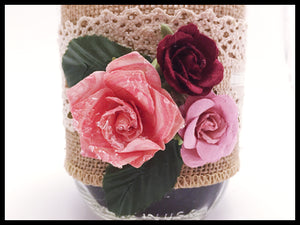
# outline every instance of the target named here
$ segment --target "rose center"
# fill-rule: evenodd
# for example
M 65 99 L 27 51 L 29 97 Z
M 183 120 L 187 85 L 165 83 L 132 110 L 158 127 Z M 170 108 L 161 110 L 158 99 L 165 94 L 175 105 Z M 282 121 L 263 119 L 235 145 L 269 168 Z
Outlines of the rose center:
M 97 124 L 99 128 L 100 128 L 104 138 L 115 148 L 120 149 L 125 148 L 124 143 L 129 142 L 134 139 L 142 133 L 143 129 L 140 116 L 138 111 L 135 105 L 128 103 L 116 98 L 111 97 L 107 99 L 114 103 L 114 107 L 102 115 L 100 120 Z
M 173 67 L 174 71 L 175 71 L 183 75 L 187 78 L 197 79 L 198 81 L 200 78 L 199 74 L 200 75 L 203 70 L 206 66 L 206 60 L 204 56 L 200 51 L 196 49 L 191 46 L 186 46 L 176 50 L 172 58 Z
M 213 111 L 209 111 L 211 112 L 206 112 L 201 115 L 198 120 L 197 123 L 195 131 L 195 136 L 199 139 L 205 141 L 210 144 L 215 144 L 219 142 L 225 132 L 227 128 L 227 124 L 222 116 L 220 116 L 217 112 Z
M 119 112 L 121 113 L 117 113 L 115 124 L 115 128 L 117 133 L 124 136 L 130 136 L 134 133 L 138 126 L 138 122 L 137 122 L 136 118 L 130 118 L 130 115 L 127 113 Z

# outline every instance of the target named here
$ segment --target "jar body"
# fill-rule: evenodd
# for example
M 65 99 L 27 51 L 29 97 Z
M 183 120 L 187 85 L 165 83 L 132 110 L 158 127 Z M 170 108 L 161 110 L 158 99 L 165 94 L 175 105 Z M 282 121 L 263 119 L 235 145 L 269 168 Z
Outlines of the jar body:
M 157 202 L 152 203 L 149 207 L 142 212 L 135 214 L 136 215 L 118 217 L 112 212 L 107 209 L 107 205 L 105 201 L 105 194 L 103 188 L 90 185 L 86 185 L 79 181 L 75 180 L 76 185 L 79 191 L 89 206 L 99 217 L 99 219 L 116 220 L 123 220 L 121 219 L 130 220 L 175 220 L 203 219 L 207 214 L 218 202 L 225 190 L 228 182 L 228 180 L 215 184 L 207 186 L 192 188 L 183 188 L 173 189 Z
M 174 32 L 182 25 L 192 22 L 196 24 L 205 35 L 214 39 L 219 49 L 219 60 L 224 68 L 224 78 L 221 84 L 214 88 L 215 94 L 230 95 L 238 104 L 241 110 L 243 93 L 243 67 L 245 51 L 245 34 L 246 28 L 244 20 L 245 6 L 241 5 L 187 5 L 179 8 L 175 5 L 149 5 L 145 9 L 144 5 L 115 6 L 106 5 L 70 5 L 61 7 L 62 18 L 59 36 L 61 58 L 65 53 L 71 40 L 87 35 L 102 35 L 111 40 L 115 40 L 118 44 L 129 47 L 134 46 L 135 50 L 150 56 L 154 59 L 156 56 L 157 44 L 161 39 L 159 27 L 163 23 L 167 22 Z M 105 168 L 101 161 L 82 157 L 80 153 L 81 149 L 79 135 L 73 129 L 73 120 L 68 99 L 64 97 L 64 123 L 67 129 L 66 140 L 66 154 L 65 167 L 68 173 L 74 177 L 77 187 L 88 204 L 101 219 L 203 219 L 218 201 L 226 188 L 229 178 L 237 172 L 239 167 L 238 156 L 238 150 L 230 157 L 222 159 L 222 162 L 200 168 L 196 176 L 211 181 L 212 185 L 190 188 L 180 188 L 171 190 L 159 201 L 154 203 L 142 212 L 138 214 L 126 217 L 118 217 L 108 210 L 103 189 L 97 186 L 101 184 Z M 221 180 L 226 180 L 219 183 L 207 178 L 216 177 L 215 173 L 224 175 Z M 68 86 L 64 78 L 64 96 Z M 194 181 L 189 176 L 185 183 Z M 80 180 L 96 186 L 85 185 Z M 197 181 L 195 186 L 203 185 Z M 180 177 L 186 179 L 185 175 Z

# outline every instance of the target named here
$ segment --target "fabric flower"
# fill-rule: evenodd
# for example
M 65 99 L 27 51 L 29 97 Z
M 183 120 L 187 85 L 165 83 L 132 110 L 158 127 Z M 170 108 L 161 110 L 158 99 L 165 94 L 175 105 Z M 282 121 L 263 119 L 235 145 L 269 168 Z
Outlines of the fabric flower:
M 74 121 L 74 127 L 80 135 L 81 153 L 84 156 L 99 159 L 120 168 L 124 165 L 129 164 L 138 168 L 146 161 L 150 159 L 159 150 L 165 150 L 165 143 L 169 142 L 181 127 L 183 126 L 184 122 L 179 109 L 170 96 L 161 86 L 160 78 L 154 67 L 137 52 L 133 52 L 116 59 L 107 65 L 106 71 L 98 71 L 93 73 L 72 87 L 66 92 L 70 103 L 71 111 Z
M 190 167 L 198 167 L 208 163 L 216 162 L 223 157 L 229 155 L 233 150 L 237 141 L 238 127 L 238 109 L 236 104 L 229 96 L 223 95 L 216 95 L 212 92 L 205 97 L 197 96 L 189 96 L 183 106 L 179 107 L 186 122 L 186 126 L 177 133 L 183 138 L 183 142 L 181 150 L 181 155 L 185 164 Z
M 159 42 L 157 50 L 157 60 L 159 64 L 166 81 L 179 93 L 185 93 L 189 95 L 198 95 L 205 96 L 211 91 L 212 87 L 220 83 L 223 78 L 223 74 L 224 68 L 217 58 L 219 52 L 215 42 L 211 39 L 203 34 L 200 33 L 196 25 L 191 23 L 181 27 L 172 35 L 167 35 Z

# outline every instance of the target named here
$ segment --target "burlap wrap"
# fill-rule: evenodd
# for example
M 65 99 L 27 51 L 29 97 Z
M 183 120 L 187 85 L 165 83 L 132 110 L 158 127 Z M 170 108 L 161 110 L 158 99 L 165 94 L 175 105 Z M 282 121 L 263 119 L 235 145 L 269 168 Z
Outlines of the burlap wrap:
M 148 24 L 147 29 L 148 34 L 153 33 L 157 33 L 159 27 L 155 24 L 168 23 L 173 30 L 190 21 L 203 27 L 203 32 L 215 40 L 220 51 L 219 60 L 223 63 L 224 69 L 224 80 L 213 90 L 219 94 L 228 94 L 235 99 L 240 108 L 243 97 L 239 87 L 235 89 L 230 85 L 230 81 L 232 73 L 239 74 L 243 71 L 244 57 L 245 29 L 243 21 L 245 14 L 245 6 L 239 5 L 65 5 L 61 7 L 61 26 L 59 32 L 60 39 L 59 40 L 61 57 L 66 50 L 68 42 L 74 38 L 80 36 L 95 34 L 100 34 L 105 36 L 112 40 L 136 50 L 148 53 L 151 56 L 155 56 L 155 52 L 157 44 L 160 38 L 160 34 L 153 36 L 145 46 L 141 41 L 146 34 L 138 33 L 144 24 Z M 80 156 L 80 141 L 77 132 L 73 130 L 71 124 L 72 118 L 68 106 L 68 102 L 64 95 L 64 114 L 65 120 L 70 122 L 65 122 L 66 130 L 66 150 L 65 167 L 68 173 L 74 178 L 86 184 L 97 186 L 102 186 L 102 182 L 105 169 L 108 164 L 96 159 L 88 158 Z M 174 188 L 185 188 L 205 186 L 221 182 L 233 176 L 239 169 L 239 149 L 238 142 L 233 152 L 228 156 L 221 159 L 215 163 L 209 163 L 201 167 L 195 168 L 190 168 L 185 165 L 183 165 L 180 175 Z M 135 22 L 134 28 L 130 27 L 123 31 L 122 28 L 128 24 Z M 116 25 L 120 27 L 120 31 L 116 30 L 112 25 Z M 64 92 L 68 87 L 64 85 Z M 206 11 L 211 8 L 213 11 Z

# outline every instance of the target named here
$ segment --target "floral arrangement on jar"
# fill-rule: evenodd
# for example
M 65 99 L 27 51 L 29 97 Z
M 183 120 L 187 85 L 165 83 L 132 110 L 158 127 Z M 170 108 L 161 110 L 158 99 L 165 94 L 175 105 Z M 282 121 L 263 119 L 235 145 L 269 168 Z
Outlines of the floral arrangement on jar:
M 157 47 L 157 54 L 155 59 L 113 42 L 102 36 L 95 35 L 80 37 L 71 41 L 66 52 L 63 57 L 62 65 L 68 86 L 67 94 L 73 120 L 73 126 L 80 138 L 81 155 L 84 157 L 98 159 L 108 164 L 103 179 L 103 189 L 107 208 L 117 216 L 124 216 L 138 214 L 155 202 L 159 200 L 174 187 L 183 164 L 192 168 L 200 167 L 206 164 L 215 162 L 231 154 L 237 142 L 239 125 L 238 116 L 238 108 L 234 100 L 230 96 L 214 94 L 213 87 L 222 82 L 224 70 L 222 63 L 218 59 L 219 51 L 214 40 L 200 32 L 195 24 L 191 23 L 180 27 L 175 33 L 164 23 L 161 27 L 162 38 Z

